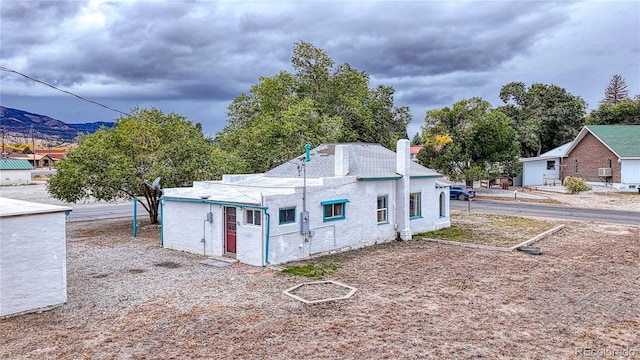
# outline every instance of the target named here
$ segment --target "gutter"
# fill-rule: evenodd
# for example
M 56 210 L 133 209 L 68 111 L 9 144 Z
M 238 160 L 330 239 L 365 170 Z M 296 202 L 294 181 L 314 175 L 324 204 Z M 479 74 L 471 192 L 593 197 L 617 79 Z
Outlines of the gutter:
M 268 207 L 255 205 L 244 204 L 225 202 L 212 200 L 202 199 L 176 198 L 166 197 L 160 197 L 160 212 L 161 218 L 160 222 L 161 236 L 161 246 L 164 243 L 163 238 L 163 231 L 162 227 L 163 221 L 162 203 L 165 201 L 176 202 L 205 204 L 214 205 L 234 207 L 238 207 L 242 209 L 257 209 L 262 210 L 266 217 L 267 221 L 267 227 L 265 236 L 266 238 L 265 251 L 265 255 L 264 257 L 266 264 L 271 264 L 268 260 L 269 241 L 270 231 L 270 215 L 268 212 Z

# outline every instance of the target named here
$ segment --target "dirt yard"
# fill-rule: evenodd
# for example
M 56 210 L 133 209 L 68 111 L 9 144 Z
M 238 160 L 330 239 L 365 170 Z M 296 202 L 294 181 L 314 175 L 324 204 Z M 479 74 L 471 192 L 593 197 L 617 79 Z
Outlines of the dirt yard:
M 555 359 L 581 358 L 583 354 L 624 355 L 640 359 L 640 227 L 567 221 L 564 230 L 535 244 L 543 249 L 543 255 L 473 249 L 421 241 L 395 242 L 314 260 L 339 264 L 339 269 L 327 278 L 358 288 L 351 299 L 309 306 L 284 295 L 282 291 L 309 279 L 277 273 L 273 270 L 240 265 L 218 268 L 198 263 L 204 257 L 160 248 L 157 228 L 146 228 L 133 240 L 128 222 L 109 221 L 100 223 L 68 223 L 68 303 L 52 310 L 0 320 L 0 359 L 411 359 L 426 358 Z

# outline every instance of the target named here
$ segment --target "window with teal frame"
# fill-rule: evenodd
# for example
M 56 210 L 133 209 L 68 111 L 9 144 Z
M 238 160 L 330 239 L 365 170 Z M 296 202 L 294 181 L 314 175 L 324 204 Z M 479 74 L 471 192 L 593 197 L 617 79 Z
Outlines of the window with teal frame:
M 281 225 L 286 224 L 295 223 L 295 207 L 292 207 L 288 208 L 280 208 L 279 211 L 279 224 Z
M 421 212 L 421 193 L 411 193 L 410 196 L 410 215 L 410 219 L 415 219 L 420 218 L 422 217 Z
M 338 200 L 334 200 L 321 202 L 323 209 L 323 221 L 325 222 L 345 219 L 346 215 L 346 203 L 350 201 L 347 199 L 340 199 Z

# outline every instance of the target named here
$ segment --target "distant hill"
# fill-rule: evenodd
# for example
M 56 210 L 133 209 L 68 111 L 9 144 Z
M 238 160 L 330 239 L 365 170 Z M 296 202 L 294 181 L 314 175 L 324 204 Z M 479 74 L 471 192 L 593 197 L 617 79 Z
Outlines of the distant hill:
M 115 122 L 98 122 L 78 124 L 68 124 L 60 120 L 54 119 L 44 115 L 36 114 L 16 109 L 4 107 L 0 106 L 0 123 L 4 128 L 6 134 L 10 134 L 15 136 L 28 137 L 29 135 L 31 126 L 33 126 L 35 137 L 43 139 L 46 138 L 58 137 L 63 140 L 72 141 L 77 138 L 79 132 L 92 133 L 99 129 L 101 126 L 112 127 Z

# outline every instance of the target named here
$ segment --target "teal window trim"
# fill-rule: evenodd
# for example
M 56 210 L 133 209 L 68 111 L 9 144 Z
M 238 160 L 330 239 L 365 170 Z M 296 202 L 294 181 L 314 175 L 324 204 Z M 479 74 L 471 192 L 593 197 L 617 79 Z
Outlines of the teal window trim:
M 295 212 L 296 207 L 286 207 L 284 208 L 279 208 L 278 217 L 279 215 L 279 225 L 281 225 L 292 224 L 296 222 L 296 210 Z M 292 219 L 287 218 L 286 216 L 283 220 L 283 211 L 285 215 L 290 212 L 292 213 Z
M 438 174 L 436 175 L 420 175 L 410 176 L 410 179 L 414 179 L 429 178 L 441 178 L 444 176 L 439 174 Z
M 328 205 L 342 203 L 346 203 L 350 201 L 347 199 L 337 199 L 339 200 L 335 200 L 325 201 L 321 202 L 322 205 Z
M 415 217 L 410 217 L 410 220 L 415 220 L 424 218 L 421 216 L 413 216 Z
M 347 199 L 340 199 L 336 200 L 324 201 L 320 203 L 323 207 L 323 222 L 327 222 L 340 220 L 344 220 L 346 217 L 346 203 L 350 201 Z M 341 212 L 340 215 L 335 215 L 337 209 L 336 205 L 340 205 Z M 332 216 L 326 216 L 328 211 Z

